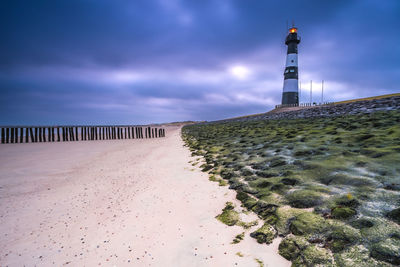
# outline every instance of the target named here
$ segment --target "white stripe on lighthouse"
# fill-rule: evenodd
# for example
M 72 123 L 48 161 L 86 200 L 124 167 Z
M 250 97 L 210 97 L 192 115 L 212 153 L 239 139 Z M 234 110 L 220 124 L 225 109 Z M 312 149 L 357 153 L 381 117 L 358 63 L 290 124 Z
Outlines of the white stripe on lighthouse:
M 286 63 L 286 67 L 294 67 L 292 66 L 297 67 L 298 65 L 298 55 L 294 53 L 290 53 L 292 54 L 287 54 Z
M 296 79 L 285 79 L 284 81 L 283 92 L 298 92 L 298 80 Z

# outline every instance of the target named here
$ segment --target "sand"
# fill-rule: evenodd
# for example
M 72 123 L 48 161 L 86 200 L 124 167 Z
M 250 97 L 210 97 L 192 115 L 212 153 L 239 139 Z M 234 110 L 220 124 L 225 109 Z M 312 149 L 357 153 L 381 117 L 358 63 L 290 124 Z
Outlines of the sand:
M 259 266 L 255 259 L 263 261 L 265 266 L 291 266 L 289 262 L 277 254 L 278 238 L 272 245 L 259 244 L 247 234 L 244 240 L 238 244 L 231 244 L 234 237 L 244 231 L 240 226 L 229 227 L 215 219 L 228 200 L 240 205 L 235 199 L 235 192 L 208 180 L 208 176 L 188 162 L 193 159 L 180 138 L 180 127 L 167 127 L 167 138 L 143 140 L 85 141 L 77 142 L 26 144 L 8 144 L 0 146 L 0 266 L 150 266 Z M 254 214 L 250 214 L 248 220 L 256 218 Z M 244 257 L 237 256 L 239 251 Z

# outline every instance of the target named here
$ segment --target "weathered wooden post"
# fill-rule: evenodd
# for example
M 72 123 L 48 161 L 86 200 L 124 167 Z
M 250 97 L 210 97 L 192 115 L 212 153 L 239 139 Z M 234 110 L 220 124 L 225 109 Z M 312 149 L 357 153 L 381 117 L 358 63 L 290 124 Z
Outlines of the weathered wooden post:
M 37 142 L 38 140 L 38 131 L 37 127 L 35 127 L 31 130 L 33 130 L 33 135 L 32 136 L 34 140 L 33 142 Z
M 10 139 L 10 143 L 14 143 L 14 128 L 11 128 L 11 134 Z
M 42 127 L 42 130 L 43 142 L 46 142 L 46 128 L 44 127 Z
M 25 128 L 25 143 L 29 143 L 29 129 L 27 128 Z
M 72 127 L 68 127 L 70 139 L 70 141 L 74 141 L 74 135 L 73 128 Z
M 6 143 L 9 143 L 9 128 L 6 128 L 6 140 L 5 138 Z
M 14 137 L 14 142 L 17 143 L 18 143 L 18 128 L 15 128 Z
M 5 141 L 5 128 L 1 128 L 1 143 L 3 143 L 4 145 Z
M 42 139 L 42 132 L 41 127 L 37 127 L 39 135 L 39 142 L 40 142 L 44 141 Z
M 78 128 L 77 126 L 74 126 L 75 130 L 75 141 L 79 141 L 79 137 Z
M 22 137 L 24 137 L 23 132 L 24 132 L 24 128 L 20 128 L 20 134 L 19 139 L 20 137 L 20 143 L 23 143 L 24 138 Z
M 31 126 L 29 129 L 30 137 L 32 144 L 34 141 L 34 134 L 33 129 Z
M 66 130 L 67 141 L 72 141 L 71 130 L 70 132 L 70 127 L 67 127 Z
M 65 127 L 66 139 L 66 141 L 69 141 L 70 140 L 70 136 L 69 129 L 68 127 Z
M 18 139 L 19 135 L 18 136 L 19 132 L 19 129 L 17 128 L 15 128 L 14 138 L 14 142 L 17 143 L 18 143 L 18 141 L 19 137 Z
M 65 132 L 64 127 L 59 128 L 61 129 L 62 135 L 62 141 L 65 141 Z
M 57 127 L 57 142 L 60 142 L 60 127 Z

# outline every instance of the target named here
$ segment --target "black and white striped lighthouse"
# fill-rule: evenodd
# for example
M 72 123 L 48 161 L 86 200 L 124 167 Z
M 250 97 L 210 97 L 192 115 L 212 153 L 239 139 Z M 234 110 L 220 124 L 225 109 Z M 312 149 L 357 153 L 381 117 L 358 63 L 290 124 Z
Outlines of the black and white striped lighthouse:
M 284 43 L 288 46 L 287 53 L 286 65 L 284 73 L 284 81 L 282 99 L 282 104 L 292 104 L 299 105 L 298 88 L 298 51 L 297 47 L 300 42 L 300 38 L 297 33 L 297 28 L 294 27 L 290 28 L 287 36 Z

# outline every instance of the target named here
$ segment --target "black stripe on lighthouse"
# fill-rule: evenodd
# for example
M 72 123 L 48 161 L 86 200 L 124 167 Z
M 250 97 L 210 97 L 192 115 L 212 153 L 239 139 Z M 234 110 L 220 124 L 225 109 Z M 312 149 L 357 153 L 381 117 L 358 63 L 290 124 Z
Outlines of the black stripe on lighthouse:
M 287 104 L 292 104 L 299 105 L 298 92 L 298 52 L 297 45 L 301 42 L 297 35 L 297 28 L 293 28 L 289 29 L 289 32 L 286 38 L 285 43 L 288 47 L 287 52 L 286 65 L 284 73 L 284 81 L 282 99 L 282 104 L 286 105 Z

